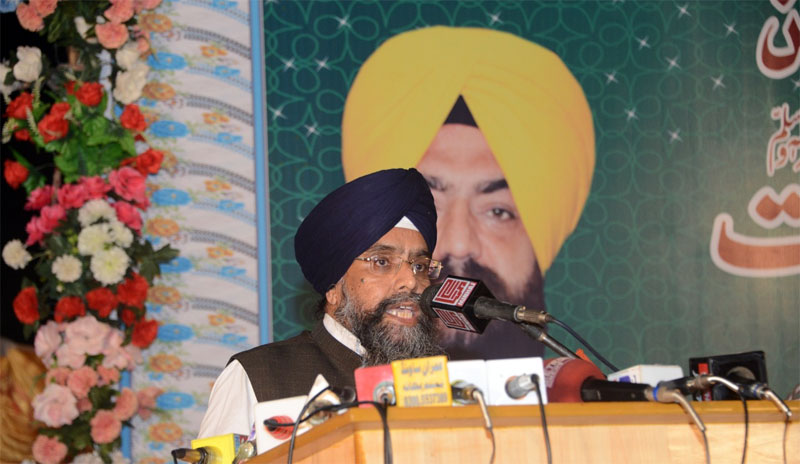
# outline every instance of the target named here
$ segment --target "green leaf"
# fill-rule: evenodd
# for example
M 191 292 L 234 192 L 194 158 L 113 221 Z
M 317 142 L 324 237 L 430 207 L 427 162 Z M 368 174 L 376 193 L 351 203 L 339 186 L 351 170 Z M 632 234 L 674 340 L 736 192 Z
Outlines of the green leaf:
M 64 176 L 64 182 L 68 183 L 77 179 L 79 170 L 79 161 L 76 153 L 72 149 L 68 143 L 62 149 L 60 154 L 54 157 L 54 162 L 57 168 L 61 171 Z
M 28 194 L 29 194 L 34 190 L 45 185 L 47 181 L 46 177 L 37 172 L 31 172 L 25 182 L 22 184 Z
M 129 131 L 125 131 L 123 135 L 120 138 L 119 142 L 123 150 L 130 156 L 136 156 L 135 141 L 133 135 Z
M 89 136 L 89 145 L 94 137 L 103 136 L 110 137 L 107 133 L 109 122 L 106 118 L 101 115 L 99 115 L 86 120 L 83 125 L 82 132 Z

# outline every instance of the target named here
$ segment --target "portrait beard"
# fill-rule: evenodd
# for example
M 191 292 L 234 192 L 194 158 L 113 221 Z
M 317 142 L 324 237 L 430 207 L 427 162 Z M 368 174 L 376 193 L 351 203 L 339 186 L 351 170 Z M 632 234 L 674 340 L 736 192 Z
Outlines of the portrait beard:
M 455 264 L 450 256 L 446 256 L 442 261 L 443 267 L 450 274 L 481 280 L 492 293 L 496 299 L 501 301 L 525 306 L 532 309 L 545 311 L 544 286 L 543 277 L 538 262 L 534 261 L 534 266 L 521 289 L 510 289 L 500 276 L 491 269 L 480 264 L 471 258 L 459 264 Z M 439 343 L 446 348 L 455 345 L 467 346 L 480 334 L 447 328 L 437 321 L 440 325 L 439 336 Z
M 360 341 L 365 351 L 362 366 L 371 366 L 389 363 L 396 360 L 446 354 L 444 350 L 437 342 L 438 328 L 432 315 L 420 306 L 420 294 L 409 293 L 399 294 L 380 302 L 374 310 L 370 311 L 359 307 L 344 289 L 342 303 L 334 312 L 333 317 L 352 332 Z M 391 305 L 412 300 L 421 309 L 415 326 L 402 326 L 383 321 L 386 310 Z

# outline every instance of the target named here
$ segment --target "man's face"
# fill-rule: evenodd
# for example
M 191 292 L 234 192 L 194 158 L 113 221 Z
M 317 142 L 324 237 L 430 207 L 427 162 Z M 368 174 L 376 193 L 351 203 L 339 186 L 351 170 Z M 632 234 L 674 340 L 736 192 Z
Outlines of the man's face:
M 445 124 L 439 131 L 416 168 L 427 178 L 434 197 L 438 216 L 438 239 L 433 258 L 444 262 L 444 274 L 461 275 L 483 280 L 496 297 L 505 301 L 537 307 L 543 306 L 541 274 L 538 269 L 534 251 L 503 173 L 484 137 L 478 128 L 460 124 Z
M 442 350 L 436 342 L 436 327 L 432 316 L 419 305 L 421 292 L 431 284 L 426 273 L 414 274 L 410 265 L 406 262 L 384 274 L 376 273 L 373 263 L 361 260 L 355 260 L 338 284 L 326 293 L 328 313 L 357 336 L 366 350 L 365 365 L 381 364 L 400 359 L 441 354 Z M 393 228 L 371 247 L 359 256 L 363 258 L 394 256 L 407 261 L 420 256 L 429 256 L 426 244 L 420 232 L 402 228 Z

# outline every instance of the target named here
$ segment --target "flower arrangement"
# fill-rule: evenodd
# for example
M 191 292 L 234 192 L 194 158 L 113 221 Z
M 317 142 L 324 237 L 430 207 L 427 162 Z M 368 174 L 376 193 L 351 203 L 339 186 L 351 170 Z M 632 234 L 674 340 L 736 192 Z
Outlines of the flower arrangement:
M 157 7 L 161 0 L 62 1 L 54 0 L 7 1 L 1 7 L 12 6 L 23 28 L 45 35 L 48 41 L 59 46 L 77 46 L 81 50 L 68 67 L 50 67 L 39 48 L 20 46 L 11 64 L 0 64 L 0 88 L 6 104 L 1 141 L 9 147 L 3 154 L 3 177 L 12 188 L 24 188 L 28 194 L 24 209 L 33 213 L 25 228 L 26 238 L 8 241 L 1 251 L 4 262 L 13 269 L 31 269 L 33 278 L 25 278 L 12 304 L 15 315 L 24 325 L 24 336 L 34 336 L 34 350 L 47 369 L 44 390 L 32 399 L 33 415 L 40 429 L 31 451 L 35 460 L 44 464 L 71 461 L 75 463 L 122 462 L 120 430 L 137 415 L 145 419 L 153 413 L 160 390 L 151 387 L 137 392 L 119 385 L 121 374 L 142 362 L 142 353 L 158 335 L 158 322 L 147 317 L 145 301 L 161 266 L 179 254 L 168 245 L 156 250 L 142 233 L 142 214 L 149 206 L 146 177 L 159 172 L 164 154 L 150 146 L 146 139 L 147 119 L 134 102 L 140 95 L 149 69 L 143 59 L 150 45 L 136 25 L 136 13 Z M 35 150 L 46 163 L 34 165 L 27 154 Z M 103 65 L 112 71 L 107 81 L 99 74 Z
M 114 99 L 123 104 L 131 103 L 140 97 L 149 67 L 142 61 L 138 60 L 139 56 L 149 52 L 150 46 L 147 34 L 137 26 L 137 15 L 144 11 L 156 8 L 162 0 L 67 1 L 63 0 L 31 0 L 27 1 L 9 1 L 15 5 L 16 14 L 22 27 L 30 31 L 38 32 L 46 37 L 49 43 L 68 48 L 74 55 L 76 64 L 69 71 L 78 74 L 77 79 L 92 80 L 100 75 L 100 69 L 105 64 L 111 65 L 111 74 L 114 81 Z M 18 51 L 18 62 L 13 69 L 16 79 L 26 82 L 34 82 L 36 59 L 28 54 L 36 52 L 25 51 L 21 57 Z M 104 51 L 116 51 L 115 60 L 103 59 Z M 6 74 L 0 68 L 0 80 L 6 79 Z M 20 47 L 24 49 L 35 47 Z
M 33 264 L 39 283 L 26 281 L 12 304 L 16 316 L 25 326 L 26 336 L 35 331 L 34 350 L 48 369 L 44 392 L 33 398 L 34 418 L 44 424 L 33 448 L 34 459 L 45 464 L 60 462 L 66 457 L 94 451 L 106 462 L 111 462 L 113 453 L 120 445 L 120 429 L 136 414 L 149 415 L 158 392 L 151 389 L 135 393 L 129 389 L 116 390 L 121 371 L 133 369 L 141 360 L 141 350 L 147 348 L 157 335 L 158 322 L 146 318 L 145 301 L 153 279 L 159 273 L 159 265 L 172 259 L 178 254 L 168 246 L 156 250 L 140 235 L 142 223 L 140 212 L 147 206 L 144 175 L 131 166 L 123 166 L 105 176 L 82 177 L 77 182 L 63 185 L 57 189 L 50 185 L 38 187 L 29 196 L 25 208 L 38 212 L 27 225 L 28 241 L 12 240 L 3 247 L 2 256 L 7 265 L 18 270 Z M 38 244 L 42 252 L 32 255 L 27 248 Z

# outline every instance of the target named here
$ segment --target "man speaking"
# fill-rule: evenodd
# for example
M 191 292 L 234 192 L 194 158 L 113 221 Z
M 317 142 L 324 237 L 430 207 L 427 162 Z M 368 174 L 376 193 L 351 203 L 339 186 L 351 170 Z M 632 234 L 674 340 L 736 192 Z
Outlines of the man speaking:
M 594 131 L 590 109 L 580 85 L 558 56 L 545 48 L 511 34 L 487 29 L 433 27 L 403 33 L 387 40 L 364 62 L 347 96 L 342 125 L 342 161 L 346 180 L 388 167 L 418 167 L 432 189 L 437 209 L 439 241 L 433 257 L 444 262 L 444 273 L 482 279 L 498 299 L 544 310 L 543 279 L 565 239 L 574 230 L 589 192 L 594 165 Z M 494 321 L 482 336 L 450 330 L 443 331 L 442 341 L 452 359 L 506 357 L 543 354 L 543 348 L 509 323 Z
M 234 355 L 213 386 L 206 413 L 200 427 L 199 438 L 232 433 L 249 435 L 254 423 L 254 407 L 259 402 L 307 394 L 317 374 L 322 374 L 332 386 L 354 386 L 354 370 L 362 366 L 388 363 L 394 360 L 444 354 L 437 342 L 433 317 L 419 305 L 421 293 L 439 273 L 440 263 L 431 260 L 430 252 L 436 245 L 436 212 L 432 195 L 424 178 L 414 169 L 392 169 L 369 174 L 344 185 L 326 196 L 307 216 L 299 227 L 295 237 L 295 254 L 304 276 L 322 296 L 320 304 L 324 317 L 314 328 L 288 340 L 265 345 Z

